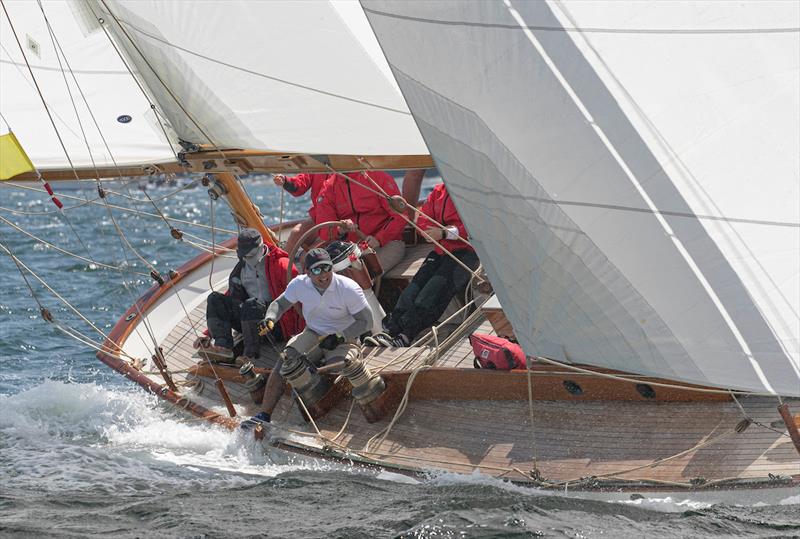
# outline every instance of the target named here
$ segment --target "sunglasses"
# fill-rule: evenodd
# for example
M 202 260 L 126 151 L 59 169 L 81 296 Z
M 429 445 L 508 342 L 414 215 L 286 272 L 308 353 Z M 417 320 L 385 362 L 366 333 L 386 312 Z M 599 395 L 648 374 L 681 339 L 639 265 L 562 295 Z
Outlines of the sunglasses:
M 333 266 L 329 265 L 321 265 L 313 268 L 308 271 L 313 275 L 317 276 L 323 273 L 326 273 L 331 271 Z

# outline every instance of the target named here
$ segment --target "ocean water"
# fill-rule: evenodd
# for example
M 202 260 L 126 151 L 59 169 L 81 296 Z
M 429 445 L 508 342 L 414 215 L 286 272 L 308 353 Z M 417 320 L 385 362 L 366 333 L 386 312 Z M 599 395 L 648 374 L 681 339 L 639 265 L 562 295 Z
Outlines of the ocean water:
M 800 537 L 800 492 L 767 504 L 759 495 L 714 504 L 696 494 L 634 498 L 610 494 L 589 500 L 517 486 L 482 476 L 432 475 L 420 480 L 259 450 L 248 437 L 199 423 L 167 406 L 96 361 L 93 350 L 40 319 L 39 307 L 10 257 L 0 252 L 0 536 L 229 537 L 693 537 Z M 42 245 L 0 220 L 0 242 L 105 333 L 123 312 L 150 284 L 143 263 L 131 253 L 124 253 L 105 206 L 84 205 L 67 211 L 65 221 L 42 193 L 0 186 L 0 217 L 56 245 L 95 262 L 77 260 Z M 160 219 L 113 209 L 113 216 L 138 252 L 161 271 L 173 269 L 199 252 L 176 242 Z M 210 203 L 203 187 L 189 188 L 167 197 L 179 187 L 169 185 L 146 190 L 165 214 L 191 222 L 209 223 Z M 29 274 L 34 293 L 59 322 L 97 342 L 100 336 Z M 269 220 L 279 220 L 280 193 L 269 181 L 257 179 L 246 186 Z M 112 183 L 108 200 L 122 207 L 155 213 L 141 191 Z M 68 208 L 98 195 L 89 183 L 84 190 L 55 186 Z M 302 218 L 306 201 L 285 197 L 285 219 Z M 217 205 L 215 224 L 232 230 L 233 222 L 224 207 Z M 209 240 L 209 231 L 177 224 L 184 231 Z M 120 271 L 103 269 L 98 263 L 124 267 Z

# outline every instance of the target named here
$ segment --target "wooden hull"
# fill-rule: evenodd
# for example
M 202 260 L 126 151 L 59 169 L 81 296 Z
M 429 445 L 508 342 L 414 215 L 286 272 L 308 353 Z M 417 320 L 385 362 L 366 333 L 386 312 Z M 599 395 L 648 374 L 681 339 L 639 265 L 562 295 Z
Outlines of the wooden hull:
M 388 385 L 408 394 L 408 404 L 401 416 L 390 414 L 379 422 L 369 423 L 348 395 L 313 424 L 307 424 L 290 397 L 283 398 L 262 443 L 293 453 L 381 468 L 409 475 L 423 475 L 435 471 L 483 475 L 548 489 L 647 491 L 784 488 L 800 485 L 800 458 L 777 411 L 777 399 L 741 396 L 737 404 L 728 394 L 660 387 L 664 381 L 594 369 L 597 374 L 576 373 L 562 366 L 534 365 L 530 378 L 526 371 L 501 372 L 472 369 L 472 352 L 465 339 L 438 357 L 436 365 L 413 374 L 402 360 L 393 365 L 402 350 L 378 349 L 369 352 L 365 360 L 372 370 L 381 370 Z M 160 375 L 147 360 L 141 368 L 104 352 L 97 353 L 102 362 L 181 409 L 230 429 L 258 411 L 235 368 L 198 365 L 191 343 L 203 328 L 211 255 L 201 255 L 177 270 L 180 276 L 160 288 L 152 288 L 123 316 L 110 334 L 109 350 L 122 349 L 132 356 L 146 361 L 153 352 L 144 339 L 144 320 L 150 321 L 150 329 L 176 317 L 170 296 L 179 295 L 188 316 L 177 316 L 178 322 L 161 329 L 157 339 L 179 391 L 169 391 Z M 230 419 L 213 382 L 217 376 L 222 378 L 238 412 Z M 276 352 L 264 347 L 258 368 L 270 368 Z M 230 269 L 217 258 L 212 280 L 220 281 Z M 432 350 L 406 350 L 406 355 L 418 353 L 418 362 Z M 568 390 L 568 381 L 581 387 L 580 395 Z M 491 324 L 483 322 L 478 331 L 492 333 Z M 391 423 L 391 428 L 383 440 L 375 437 Z M 800 408 L 800 401 L 788 400 L 795 414 Z M 601 376 L 611 374 L 633 379 L 622 381 Z M 636 389 L 644 383 L 653 393 Z

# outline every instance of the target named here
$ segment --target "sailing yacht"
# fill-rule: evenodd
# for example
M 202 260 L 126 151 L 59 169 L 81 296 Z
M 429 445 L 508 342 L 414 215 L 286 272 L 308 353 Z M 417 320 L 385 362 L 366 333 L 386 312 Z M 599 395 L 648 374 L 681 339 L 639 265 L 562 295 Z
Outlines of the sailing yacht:
M 476 290 L 410 348 L 363 349 L 364 364 L 387 388 L 378 415 L 361 413 L 348 381 L 331 375 L 331 393 L 313 410 L 299 398 L 284 398 L 271 423 L 254 431 L 265 447 L 415 475 L 439 471 L 486 475 L 551 490 L 732 490 L 769 488 L 783 496 L 800 484 L 800 152 L 800 5 L 790 2 L 693 3 L 543 1 L 302 3 L 93 1 L 36 4 L 3 0 L 1 110 L 4 127 L 13 131 L 35 167 L 10 179 L 52 181 L 190 173 L 202 176 L 212 198 L 229 205 L 238 224 L 258 228 L 269 242 L 282 241 L 291 225 L 269 226 L 243 188 L 246 174 L 438 168 L 470 233 L 491 290 Z M 232 430 L 259 409 L 252 394 L 254 376 L 268 374 L 279 352 L 267 346 L 249 373 L 199 357 L 191 343 L 203 329 L 206 296 L 225 286 L 235 239 L 229 237 L 168 275 L 154 274 L 154 283 L 97 346 L 100 361 L 182 410 Z M 476 331 L 515 338 L 528 356 L 527 369 L 507 371 L 475 369 L 468 336 Z M 410 223 L 406 261 L 381 277 L 376 293 L 385 303 L 409 282 L 430 246 L 419 242 Z

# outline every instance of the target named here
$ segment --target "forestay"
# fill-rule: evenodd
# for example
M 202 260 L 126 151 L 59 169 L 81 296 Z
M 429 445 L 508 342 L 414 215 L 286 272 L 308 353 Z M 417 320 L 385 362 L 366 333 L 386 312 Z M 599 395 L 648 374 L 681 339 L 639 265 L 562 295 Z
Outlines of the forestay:
M 73 15 L 72 6 L 65 2 L 42 2 L 41 10 L 38 1 L 3 1 L 9 17 L 0 10 L 0 79 L 2 83 L 0 94 L 0 133 L 11 128 L 35 165 L 40 168 L 70 168 L 70 159 L 75 167 L 92 166 L 92 157 L 96 166 L 113 166 L 115 160 L 118 165 L 145 164 L 176 159 L 147 100 L 102 30 L 86 36 Z M 67 151 L 63 149 L 40 98 L 25 62 L 27 58 Z M 56 39 L 55 45 L 45 21 L 45 14 Z M 11 24 L 20 40 L 25 55 L 20 51 Z M 62 54 L 57 56 L 56 51 L 59 47 Z
M 796 2 L 518 2 L 513 0 L 474 2 L 403 2 L 364 0 L 364 8 L 426 142 L 468 227 L 501 301 L 527 353 L 722 387 L 799 396 L 800 250 L 800 5 Z
M 364 155 L 428 155 L 427 149 L 391 76 L 362 11 L 353 3 L 276 1 L 174 2 L 133 0 L 107 0 L 88 2 L 96 16 L 103 19 L 182 140 L 219 147 L 267 150 L 291 153 Z

